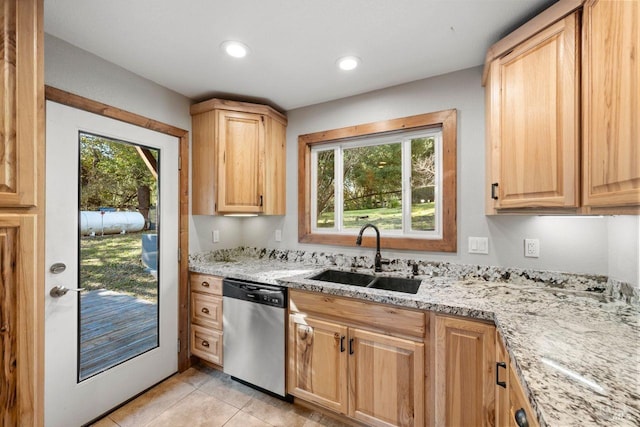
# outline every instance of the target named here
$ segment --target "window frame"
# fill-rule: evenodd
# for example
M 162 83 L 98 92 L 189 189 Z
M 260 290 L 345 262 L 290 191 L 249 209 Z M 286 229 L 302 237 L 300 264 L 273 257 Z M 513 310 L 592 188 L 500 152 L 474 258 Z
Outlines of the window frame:
M 352 234 L 321 231 L 312 227 L 312 161 L 311 148 L 324 145 L 328 146 L 347 142 L 351 139 L 367 137 L 376 138 L 400 132 L 410 132 L 435 128 L 442 128 L 441 152 L 441 186 L 438 190 L 441 198 L 441 238 L 416 234 L 392 235 L 386 232 L 381 235 L 381 248 L 443 252 L 457 252 L 457 226 L 456 222 L 457 212 L 457 109 L 446 110 L 401 118 L 381 121 L 318 132 L 298 136 L 298 241 L 302 243 L 323 244 L 346 246 L 355 246 L 355 240 Z M 366 233 L 361 246 L 375 247 L 375 235 Z M 336 224 L 339 218 L 335 217 Z
M 401 169 L 402 227 L 396 230 L 380 229 L 380 234 L 392 237 L 417 237 L 433 239 L 438 239 L 442 237 L 442 194 L 440 190 L 442 182 L 442 129 L 438 127 L 431 127 L 417 130 L 389 133 L 382 135 L 369 135 L 355 139 L 340 140 L 325 144 L 311 146 L 311 184 L 310 188 L 311 218 L 311 233 L 317 233 L 357 235 L 360 228 L 344 228 L 344 185 L 343 178 L 345 151 L 351 149 L 376 146 L 398 144 L 400 148 Z M 434 153 L 437 159 L 436 164 L 436 195 L 435 230 L 412 230 L 411 211 L 412 206 L 411 167 L 411 141 L 417 138 L 434 138 Z M 317 227 L 317 168 L 316 168 L 318 152 L 334 152 L 334 228 Z

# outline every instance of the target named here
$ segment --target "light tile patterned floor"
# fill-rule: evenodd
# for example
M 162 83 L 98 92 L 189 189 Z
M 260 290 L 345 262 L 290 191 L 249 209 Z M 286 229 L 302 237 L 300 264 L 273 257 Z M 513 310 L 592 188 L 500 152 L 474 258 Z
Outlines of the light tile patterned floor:
M 196 366 L 180 374 L 175 375 L 92 425 L 96 427 L 182 427 L 269 427 L 273 426 L 294 427 L 340 427 L 346 425 L 327 416 L 277 399 L 236 382 L 223 373 L 206 367 Z

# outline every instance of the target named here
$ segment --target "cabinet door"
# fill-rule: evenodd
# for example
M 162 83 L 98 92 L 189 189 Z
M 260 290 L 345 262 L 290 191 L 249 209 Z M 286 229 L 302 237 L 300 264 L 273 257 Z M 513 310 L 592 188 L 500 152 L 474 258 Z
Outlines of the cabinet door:
M 350 329 L 349 342 L 349 370 L 350 374 L 349 395 L 349 415 L 354 418 L 372 426 L 424 426 L 424 383 L 424 344 L 357 329 Z
M 490 180 L 489 184 L 498 188 L 488 189 L 492 194 L 490 202 L 493 209 L 546 207 L 557 208 L 577 207 L 579 203 L 579 149 L 578 144 L 579 128 L 578 99 L 577 18 L 574 14 L 544 30 L 520 45 L 504 57 L 495 60 L 491 67 L 487 125 L 490 129 L 487 144 Z
M 526 419 L 527 423 L 530 427 L 540 427 L 536 416 L 532 409 L 521 385 L 518 380 L 513 367 L 510 367 L 509 372 L 509 401 L 510 405 L 509 412 L 509 423 L 504 425 L 508 425 L 512 427 L 518 427 L 517 418 Z M 518 414 L 519 411 L 522 412 Z
M 289 318 L 288 367 L 288 392 L 295 396 L 344 414 L 347 413 L 347 353 L 346 349 L 347 327 L 339 324 L 318 320 L 298 314 L 291 314 Z
M 638 57 L 640 46 L 640 3 L 636 1 L 588 1 L 584 8 L 583 43 L 583 156 L 584 162 L 583 179 L 584 183 L 583 202 L 585 206 L 596 207 L 619 206 L 640 206 L 640 61 Z
M 495 416 L 494 412 L 495 390 L 495 328 L 491 325 L 464 319 L 436 316 L 435 381 L 435 410 L 436 426 L 493 426 Z
M 240 213 L 258 213 L 263 211 L 264 161 L 265 127 L 264 116 L 257 114 L 220 110 L 217 119 L 217 129 L 219 164 L 218 181 L 218 202 L 217 211 L 223 213 L 227 212 Z
M 509 398 L 509 376 L 510 360 L 501 338 L 496 331 L 496 358 L 497 362 L 496 367 L 496 384 L 495 388 L 496 392 L 495 419 L 495 423 L 496 427 L 506 427 L 510 425 L 509 416 L 510 407 Z

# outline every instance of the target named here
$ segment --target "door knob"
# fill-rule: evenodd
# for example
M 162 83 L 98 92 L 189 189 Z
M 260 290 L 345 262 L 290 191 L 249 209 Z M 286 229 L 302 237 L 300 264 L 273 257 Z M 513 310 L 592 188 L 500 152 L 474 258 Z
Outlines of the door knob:
M 70 289 L 63 286 L 54 286 L 50 291 L 50 296 L 57 298 L 61 297 L 65 295 L 70 291 L 75 292 L 80 292 L 84 290 L 84 288 Z

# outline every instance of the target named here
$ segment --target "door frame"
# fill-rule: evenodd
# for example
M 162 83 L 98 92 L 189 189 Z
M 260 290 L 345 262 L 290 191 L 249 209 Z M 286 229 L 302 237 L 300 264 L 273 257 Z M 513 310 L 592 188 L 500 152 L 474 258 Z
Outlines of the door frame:
M 178 313 L 178 337 L 179 341 L 178 364 L 178 371 L 182 372 L 190 367 L 190 360 L 188 352 L 188 254 L 188 217 L 189 185 L 188 181 L 189 149 L 189 131 L 93 100 L 49 86 L 45 86 L 45 99 L 54 102 L 148 129 L 178 138 L 179 150 L 179 235 L 178 240 L 179 246 L 177 255 L 179 262 L 178 270 L 179 282 L 178 299 L 179 304 Z

